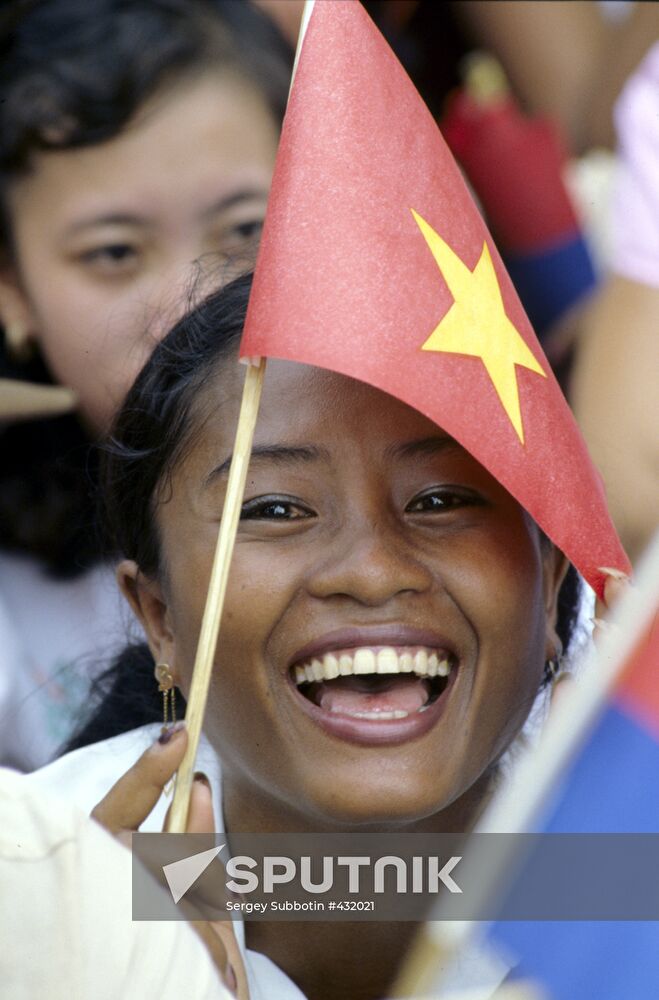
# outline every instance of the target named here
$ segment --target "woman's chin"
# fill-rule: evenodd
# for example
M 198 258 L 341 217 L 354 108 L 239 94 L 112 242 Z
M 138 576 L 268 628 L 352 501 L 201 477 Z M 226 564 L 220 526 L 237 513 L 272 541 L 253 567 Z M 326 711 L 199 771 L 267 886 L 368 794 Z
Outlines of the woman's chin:
M 326 828 L 355 829 L 369 828 L 384 831 L 390 827 L 394 830 L 402 827 L 427 826 L 432 816 L 439 815 L 456 797 L 447 789 L 444 795 L 436 783 L 433 787 L 410 785 L 409 780 L 400 786 L 393 784 L 379 785 L 356 780 L 349 785 L 332 785 L 306 793 L 308 816 L 316 819 L 319 831 Z

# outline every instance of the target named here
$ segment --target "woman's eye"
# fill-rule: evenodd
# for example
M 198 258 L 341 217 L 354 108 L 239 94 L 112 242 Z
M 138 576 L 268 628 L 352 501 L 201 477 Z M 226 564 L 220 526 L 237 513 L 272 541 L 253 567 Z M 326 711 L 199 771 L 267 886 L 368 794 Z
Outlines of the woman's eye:
M 445 488 L 429 491 L 413 499 L 406 508 L 407 513 L 440 513 L 461 507 L 477 505 L 482 502 L 478 496 L 469 491 Z
M 312 512 L 298 502 L 284 498 L 256 498 L 243 504 L 241 512 L 241 520 L 258 520 L 283 521 L 302 520 L 313 516 Z
M 84 264 L 92 266 L 95 270 L 105 273 L 119 273 L 130 270 L 134 267 L 138 257 L 138 251 L 134 246 L 124 243 L 117 243 L 98 247 L 82 253 L 79 258 Z
M 235 226 L 233 232 L 242 239 L 250 239 L 257 238 L 260 236 L 263 226 L 263 219 L 255 219 L 253 220 L 248 220 Z
M 263 218 L 256 218 L 246 220 L 232 225 L 219 237 L 220 249 L 225 252 L 230 252 L 246 245 L 250 246 L 255 246 L 260 238 L 263 226 Z

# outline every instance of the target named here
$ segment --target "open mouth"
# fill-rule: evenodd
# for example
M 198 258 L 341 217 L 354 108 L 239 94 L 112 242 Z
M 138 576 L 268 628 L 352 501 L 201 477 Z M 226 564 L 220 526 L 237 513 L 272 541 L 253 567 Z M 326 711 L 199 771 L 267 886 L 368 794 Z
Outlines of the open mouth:
M 428 711 L 439 700 L 450 685 L 457 666 L 455 656 L 446 649 L 419 646 L 391 647 L 375 646 L 336 650 L 291 667 L 291 678 L 302 696 L 325 715 L 340 719 L 382 724 L 410 719 Z

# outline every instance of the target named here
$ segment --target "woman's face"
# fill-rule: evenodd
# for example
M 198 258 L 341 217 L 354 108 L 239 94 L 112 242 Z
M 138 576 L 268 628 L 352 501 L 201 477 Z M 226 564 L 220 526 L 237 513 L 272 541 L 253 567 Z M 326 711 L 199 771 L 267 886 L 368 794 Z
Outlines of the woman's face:
M 264 215 L 278 137 L 275 120 L 257 90 L 235 76 L 208 74 L 166 90 L 149 101 L 117 137 L 95 146 L 35 154 L 32 171 L 12 184 L 8 196 L 15 248 L 15 267 L 0 283 L 0 317 L 7 323 L 18 319 L 39 344 L 56 380 L 77 390 L 83 419 L 96 432 L 104 430 L 150 351 L 184 305 L 201 257 L 219 253 L 221 257 L 204 259 L 216 286 L 224 262 L 228 274 L 251 263 Z
M 223 760 L 227 794 L 235 800 L 304 815 L 310 824 L 412 821 L 431 816 L 463 796 L 507 748 L 523 724 L 540 685 L 544 661 L 551 653 L 556 593 L 564 565 L 519 505 L 473 458 L 425 417 L 382 392 L 342 376 L 296 364 L 274 361 L 268 367 L 217 652 L 205 730 Z M 166 579 L 137 586 L 154 653 L 174 666 L 184 692 L 188 690 L 226 485 L 240 393 L 240 376 L 232 372 L 205 392 L 203 425 L 174 474 L 157 514 Z

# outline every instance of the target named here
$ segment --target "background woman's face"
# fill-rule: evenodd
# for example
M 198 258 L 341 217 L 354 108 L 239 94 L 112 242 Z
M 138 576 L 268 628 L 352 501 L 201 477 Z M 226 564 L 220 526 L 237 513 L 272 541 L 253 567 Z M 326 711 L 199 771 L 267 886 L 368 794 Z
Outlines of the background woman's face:
M 539 689 L 560 561 L 516 502 L 475 460 L 424 416 L 377 390 L 338 375 L 290 363 L 269 363 L 217 653 L 205 730 L 223 758 L 228 792 L 253 803 L 261 794 L 316 823 L 422 819 L 447 806 L 472 787 L 516 736 Z M 240 391 L 239 375 L 225 375 L 206 392 L 207 419 L 173 476 L 171 496 L 157 510 L 166 573 L 164 621 L 151 625 L 159 656 L 173 662 L 187 691 L 225 490 Z M 297 684 L 302 679 L 319 664 L 323 680 Z M 347 664 L 349 674 L 324 680 Z
M 9 203 L 16 253 L 16 281 L 20 289 L 27 325 L 38 341 L 56 379 L 77 390 L 83 416 L 95 431 L 104 429 L 160 335 L 167 330 L 185 302 L 195 270 L 193 263 L 208 253 L 224 256 L 205 259 L 216 286 L 225 254 L 243 269 L 252 261 L 264 214 L 278 138 L 275 120 L 257 90 L 236 77 L 209 73 L 160 93 L 145 105 L 119 136 L 99 145 L 36 155 L 31 172 L 11 185 Z

